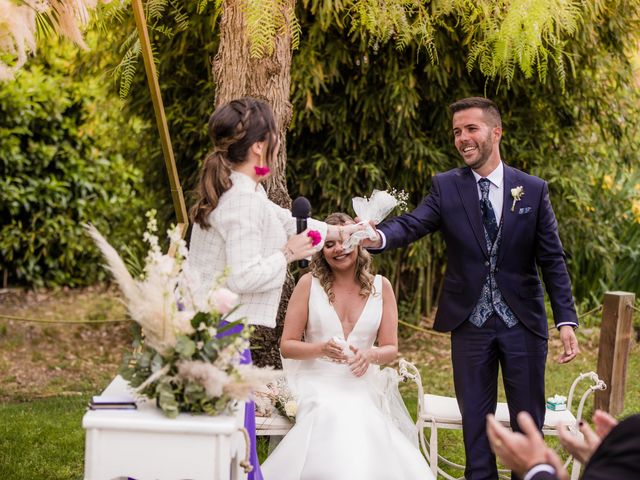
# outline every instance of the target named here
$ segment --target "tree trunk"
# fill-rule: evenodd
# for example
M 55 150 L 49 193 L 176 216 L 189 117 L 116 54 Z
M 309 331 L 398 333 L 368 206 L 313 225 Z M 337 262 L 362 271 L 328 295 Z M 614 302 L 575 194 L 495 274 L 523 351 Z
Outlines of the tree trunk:
M 291 37 L 287 34 L 282 34 L 277 37 L 273 54 L 262 58 L 250 58 L 250 42 L 246 33 L 243 8 L 244 0 L 224 0 L 220 26 L 220 45 L 212 65 L 216 94 L 215 103 L 216 107 L 236 98 L 247 96 L 263 99 L 271 105 L 278 125 L 281 145 L 277 161 L 265 186 L 269 197 L 275 203 L 289 209 L 292 203 L 287 190 L 285 175 L 286 159 L 286 133 L 290 124 L 292 113 L 292 106 L 289 100 L 290 89 L 291 47 Z M 260 366 L 269 365 L 281 367 L 278 343 L 281 333 L 287 304 L 293 288 L 293 278 L 289 272 L 283 290 L 275 329 L 257 327 L 252 343 L 254 363 Z M 290 7 L 289 11 L 293 13 L 296 0 L 287 0 L 285 8 Z

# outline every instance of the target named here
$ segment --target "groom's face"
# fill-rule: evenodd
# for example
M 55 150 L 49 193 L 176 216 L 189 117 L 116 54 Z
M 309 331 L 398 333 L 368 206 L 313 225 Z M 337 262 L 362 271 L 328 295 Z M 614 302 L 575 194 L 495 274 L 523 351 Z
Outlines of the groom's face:
M 454 139 L 456 148 L 462 157 L 465 164 L 475 170 L 478 170 L 491 161 L 495 162 L 499 161 L 499 143 L 501 135 L 501 128 L 493 123 L 480 108 L 470 108 L 453 113 L 453 127 Z

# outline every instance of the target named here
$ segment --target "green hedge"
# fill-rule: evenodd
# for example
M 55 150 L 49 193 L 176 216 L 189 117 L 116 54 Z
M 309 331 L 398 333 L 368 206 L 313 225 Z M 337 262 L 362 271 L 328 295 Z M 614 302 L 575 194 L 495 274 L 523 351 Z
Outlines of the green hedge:
M 143 125 L 139 122 L 124 120 L 114 95 L 107 95 L 108 86 L 103 86 L 100 79 L 88 78 L 80 79 L 68 74 L 73 70 L 73 60 L 63 56 L 53 61 L 43 60 L 21 72 L 15 80 L 0 84 L 0 265 L 12 285 L 47 286 L 62 285 L 77 286 L 91 283 L 106 277 L 104 269 L 97 267 L 100 258 L 83 230 L 82 223 L 93 222 L 117 245 L 128 244 L 143 231 L 143 214 L 149 203 L 143 193 L 143 178 L 141 170 L 122 154 L 135 155 L 136 138 Z M 60 47 L 57 53 L 65 53 Z

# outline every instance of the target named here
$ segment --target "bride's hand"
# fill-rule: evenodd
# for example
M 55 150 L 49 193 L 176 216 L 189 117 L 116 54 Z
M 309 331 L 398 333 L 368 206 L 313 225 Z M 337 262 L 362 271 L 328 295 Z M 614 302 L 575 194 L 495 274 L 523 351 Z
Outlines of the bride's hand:
M 368 369 L 370 362 L 366 355 L 356 347 L 350 345 L 349 349 L 350 348 L 354 355 L 347 361 L 350 367 L 352 372 L 356 377 L 360 377 L 364 375 Z
M 332 360 L 341 363 L 345 363 L 347 359 L 343 351 L 341 346 L 336 343 L 333 339 L 332 339 L 322 344 L 321 348 L 321 352 L 323 356 L 327 357 Z

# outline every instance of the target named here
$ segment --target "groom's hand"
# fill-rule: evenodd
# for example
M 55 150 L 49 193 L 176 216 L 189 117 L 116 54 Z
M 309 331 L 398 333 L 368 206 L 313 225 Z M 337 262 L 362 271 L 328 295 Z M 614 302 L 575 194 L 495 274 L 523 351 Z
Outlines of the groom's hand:
M 377 238 L 374 240 L 367 239 L 363 239 L 360 244 L 362 247 L 367 248 L 377 249 L 382 247 L 382 239 L 380 234 L 378 231 L 374 222 L 370 220 L 369 223 L 370 225 L 376 233 Z M 355 223 L 361 223 L 359 217 L 355 217 Z
M 561 364 L 567 363 L 574 359 L 579 352 L 578 342 L 574 331 L 573 327 L 569 325 L 564 325 L 560 327 L 560 338 L 562 342 L 563 346 L 563 351 L 558 357 L 557 361 Z

